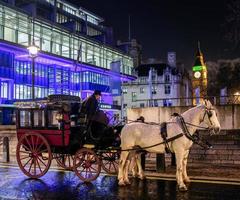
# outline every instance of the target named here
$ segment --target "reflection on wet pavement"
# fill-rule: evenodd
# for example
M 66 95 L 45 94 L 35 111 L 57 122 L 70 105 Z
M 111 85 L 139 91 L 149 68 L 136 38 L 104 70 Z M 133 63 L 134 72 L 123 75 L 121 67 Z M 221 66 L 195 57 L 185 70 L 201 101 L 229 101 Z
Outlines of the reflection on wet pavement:
M 91 199 L 100 199 L 113 200 L 117 199 L 122 200 L 149 199 L 175 199 L 179 200 L 196 199 L 240 199 L 240 186 L 215 184 L 199 183 L 192 183 L 189 187 L 189 191 L 184 193 L 176 191 L 176 182 L 174 181 L 153 180 L 149 179 L 142 181 L 135 179 L 131 179 L 132 184 L 126 187 L 119 187 L 117 184 L 117 178 L 112 176 L 100 176 L 96 181 L 87 184 L 82 182 L 75 176 L 73 172 L 49 171 L 45 176 L 40 179 L 27 179 L 18 169 L 8 168 L 0 168 L 0 199 L 8 200 L 10 199 L 27 200 L 60 200 Z

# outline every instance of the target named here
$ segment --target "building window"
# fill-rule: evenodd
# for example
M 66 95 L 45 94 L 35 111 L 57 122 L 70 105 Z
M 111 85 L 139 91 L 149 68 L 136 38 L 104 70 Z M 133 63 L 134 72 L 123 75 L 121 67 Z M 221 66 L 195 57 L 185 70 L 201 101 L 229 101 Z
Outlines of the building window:
M 113 103 L 113 105 L 118 105 L 118 100 L 114 100 Z
M 93 28 L 88 26 L 87 29 L 87 35 L 92 36 L 96 36 L 101 34 L 101 32 Z
M 4 30 L 4 40 L 6 40 L 12 42 L 16 42 L 16 31 L 13 29 L 5 27 Z
M 136 101 L 137 97 L 137 96 L 136 92 L 132 92 L 132 101 Z
M 165 76 L 165 83 L 169 83 L 170 81 L 170 76 L 171 75 L 167 74 Z
M 145 84 L 147 81 L 146 77 L 140 77 L 139 82 L 143 84 Z
M 156 86 L 152 86 L 152 94 L 156 94 L 157 93 L 157 89 Z
M 127 88 L 123 88 L 122 90 L 123 94 L 127 94 Z
M 146 106 L 145 105 L 144 103 L 140 103 L 140 107 L 142 108 Z
M 8 98 L 8 83 L 4 82 L 1 82 L 1 98 Z
M 58 23 L 66 23 L 68 21 L 68 17 L 59 13 L 57 13 L 57 18 L 56 16 L 57 20 L 56 18 L 57 22 Z
M 171 92 L 171 86 L 169 85 L 165 85 L 165 94 L 170 94 Z
M 142 86 L 140 89 L 140 93 L 143 94 L 145 90 L 144 89 Z
M 168 99 L 164 99 L 163 102 L 163 106 L 167 107 L 168 106 L 172 106 L 172 101 Z

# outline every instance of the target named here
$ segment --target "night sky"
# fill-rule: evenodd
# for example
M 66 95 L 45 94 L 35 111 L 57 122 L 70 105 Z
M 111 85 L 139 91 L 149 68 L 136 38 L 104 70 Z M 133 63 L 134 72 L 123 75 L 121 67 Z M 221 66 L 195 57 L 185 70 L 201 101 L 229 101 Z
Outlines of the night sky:
M 114 35 L 114 39 L 127 40 L 128 38 L 128 16 L 131 15 L 131 28 L 132 38 L 136 38 L 142 45 L 143 49 L 143 58 L 157 58 L 165 61 L 168 50 L 177 52 L 177 61 L 183 62 L 188 69 L 193 64 L 198 40 L 201 42 L 201 48 L 205 57 L 205 61 L 213 61 L 217 59 L 222 58 L 226 55 L 227 47 L 223 39 L 223 34 L 222 27 L 226 13 L 226 4 L 227 0 L 158 0 L 144 0 L 140 1 L 134 0 L 84 0 L 78 1 L 70 0 L 68 1 L 89 10 L 105 19 L 105 25 L 113 27 Z

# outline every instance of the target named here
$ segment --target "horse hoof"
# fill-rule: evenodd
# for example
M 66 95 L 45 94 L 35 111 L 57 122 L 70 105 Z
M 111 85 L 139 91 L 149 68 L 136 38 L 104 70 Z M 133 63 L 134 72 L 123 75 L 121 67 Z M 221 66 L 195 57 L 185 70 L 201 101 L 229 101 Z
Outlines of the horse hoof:
M 125 183 L 124 181 L 125 185 L 130 185 L 132 183 L 129 181 L 125 181 Z
M 186 186 L 179 186 L 178 189 L 179 191 L 184 192 L 188 190 Z
M 184 179 L 185 184 L 186 183 L 190 183 L 191 182 L 189 178 L 185 178 L 187 179 Z
M 132 174 L 133 179 L 134 178 L 137 178 L 139 176 L 136 174 Z
M 126 185 L 124 181 L 119 181 L 118 184 L 120 186 L 125 186 Z
M 139 176 L 140 181 L 141 180 L 145 180 L 147 178 L 144 176 Z

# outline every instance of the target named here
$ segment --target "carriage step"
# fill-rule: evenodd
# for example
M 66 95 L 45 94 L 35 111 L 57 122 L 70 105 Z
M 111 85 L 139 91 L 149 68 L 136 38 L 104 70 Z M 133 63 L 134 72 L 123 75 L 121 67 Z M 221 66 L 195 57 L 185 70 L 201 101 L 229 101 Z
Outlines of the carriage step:
M 84 144 L 83 147 L 86 148 L 91 149 L 95 148 L 95 145 L 91 144 Z

